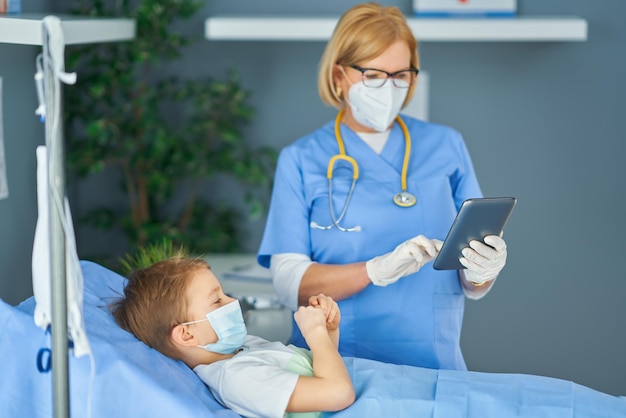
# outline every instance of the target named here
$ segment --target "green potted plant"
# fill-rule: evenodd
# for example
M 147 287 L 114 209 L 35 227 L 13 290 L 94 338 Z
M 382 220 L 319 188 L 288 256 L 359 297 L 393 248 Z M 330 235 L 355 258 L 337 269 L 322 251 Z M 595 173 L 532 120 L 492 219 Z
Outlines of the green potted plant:
M 80 221 L 103 229 L 122 228 L 132 248 L 141 248 L 166 238 L 175 244 L 182 244 L 193 253 L 241 251 L 242 219 L 264 214 L 277 152 L 267 147 L 253 147 L 243 139 L 241 128 L 254 114 L 248 102 L 249 94 L 242 86 L 236 72 L 232 69 L 224 81 L 209 77 L 197 80 L 161 76 L 157 70 L 157 64 L 178 59 L 190 40 L 172 29 L 173 23 L 193 16 L 204 3 L 192 0 L 144 0 L 115 2 L 115 9 L 108 9 L 100 0 L 80 0 L 77 14 L 95 16 L 119 16 L 136 19 L 137 38 L 130 42 L 93 45 L 67 48 L 67 69 L 78 73 L 78 84 L 65 90 L 67 157 L 71 182 L 74 172 L 79 180 L 104 169 L 120 171 L 127 203 L 125 207 L 110 207 L 104 195 L 101 206 L 80 217 Z M 224 176 L 234 178 L 245 200 L 245 214 L 233 207 L 232 202 L 215 202 L 200 192 L 207 181 Z

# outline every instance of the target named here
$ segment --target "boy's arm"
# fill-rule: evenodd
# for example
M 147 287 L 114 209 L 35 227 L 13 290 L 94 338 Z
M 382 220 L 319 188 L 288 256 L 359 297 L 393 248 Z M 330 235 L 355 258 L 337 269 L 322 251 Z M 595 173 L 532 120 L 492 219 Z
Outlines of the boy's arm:
M 338 348 L 339 342 L 339 330 L 338 328 L 334 330 L 328 330 L 329 338 L 330 336 L 331 340 L 336 348 Z
M 321 308 L 309 306 L 299 308 L 294 317 L 312 353 L 313 359 L 313 377 L 305 376 L 300 376 L 287 407 L 287 412 L 336 411 L 341 410 L 351 405 L 355 399 L 354 389 L 348 372 L 335 344 L 326 328 L 326 316 Z

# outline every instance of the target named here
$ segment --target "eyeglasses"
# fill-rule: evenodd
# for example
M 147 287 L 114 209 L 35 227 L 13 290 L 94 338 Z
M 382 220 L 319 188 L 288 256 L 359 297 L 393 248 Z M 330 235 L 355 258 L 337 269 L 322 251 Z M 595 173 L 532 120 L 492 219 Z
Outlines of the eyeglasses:
M 377 88 L 383 86 L 388 79 L 391 79 L 395 87 L 400 88 L 408 88 L 419 73 L 419 69 L 414 68 L 398 71 L 391 73 L 381 70 L 370 68 L 364 68 L 354 65 L 350 65 L 350 67 L 362 73 L 361 81 L 366 87 Z

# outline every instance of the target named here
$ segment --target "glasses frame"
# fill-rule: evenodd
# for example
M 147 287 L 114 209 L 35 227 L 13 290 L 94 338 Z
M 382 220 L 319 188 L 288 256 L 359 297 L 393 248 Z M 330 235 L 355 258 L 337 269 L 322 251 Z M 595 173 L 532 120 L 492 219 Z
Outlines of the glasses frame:
M 366 87 L 371 88 L 380 88 L 385 84 L 388 79 L 391 79 L 394 86 L 398 88 L 409 88 L 419 73 L 419 69 L 412 67 L 410 69 L 397 71 L 392 73 L 382 70 L 374 68 L 363 68 L 359 66 L 355 65 L 349 65 L 349 67 L 355 69 L 361 73 L 361 81 Z M 382 83 L 378 86 L 369 86 L 365 83 L 364 78 L 364 73 L 367 71 L 377 71 L 386 74 L 387 76 Z M 396 84 L 396 80 L 395 76 L 402 73 L 407 73 L 405 72 L 411 73 L 415 76 L 411 81 L 408 86 L 399 86 Z

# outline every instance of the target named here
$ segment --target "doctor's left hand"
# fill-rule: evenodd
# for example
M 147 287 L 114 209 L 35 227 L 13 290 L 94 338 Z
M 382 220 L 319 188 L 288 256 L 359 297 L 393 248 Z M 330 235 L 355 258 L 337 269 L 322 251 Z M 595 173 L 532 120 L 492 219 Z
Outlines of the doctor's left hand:
M 481 285 L 495 279 L 506 264 L 507 252 L 507 247 L 505 242 L 500 236 L 494 235 L 489 235 L 484 238 L 484 243 L 477 240 L 470 241 L 470 247 L 462 249 L 463 256 L 458 260 L 467 270 L 464 271 L 466 280 L 476 285 Z

